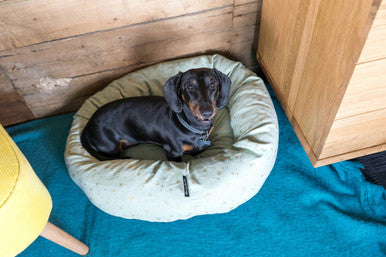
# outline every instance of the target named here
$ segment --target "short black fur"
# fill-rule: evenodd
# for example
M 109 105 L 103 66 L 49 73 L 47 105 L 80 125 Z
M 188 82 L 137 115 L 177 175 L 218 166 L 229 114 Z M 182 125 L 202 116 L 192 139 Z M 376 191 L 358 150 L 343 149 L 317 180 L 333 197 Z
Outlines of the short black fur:
M 215 69 L 200 68 L 178 73 L 167 81 L 163 88 L 165 97 L 153 96 L 126 98 L 109 103 L 99 108 L 92 116 L 82 132 L 81 137 L 82 146 L 92 155 L 99 160 L 107 160 L 123 158 L 121 149 L 141 143 L 151 143 L 163 147 L 169 160 L 178 161 L 184 153 L 197 153 L 203 151 L 208 145 L 202 144 L 203 136 L 191 131 L 181 124 L 177 117 L 177 113 L 191 126 L 202 131 L 211 131 L 216 110 L 224 108 L 228 100 L 231 82 L 228 76 Z

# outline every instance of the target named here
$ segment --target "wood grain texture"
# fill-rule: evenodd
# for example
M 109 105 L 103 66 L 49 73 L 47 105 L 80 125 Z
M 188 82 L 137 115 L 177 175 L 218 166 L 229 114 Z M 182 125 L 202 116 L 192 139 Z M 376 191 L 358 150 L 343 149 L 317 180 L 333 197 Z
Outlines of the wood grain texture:
M 128 68 L 126 73 L 133 71 L 139 67 L 143 67 L 152 64 L 152 62 L 156 63 L 178 57 L 182 57 L 191 53 L 194 52 L 198 54 L 207 52 L 208 51 L 219 52 L 226 51 L 229 47 L 228 41 L 230 40 L 231 35 L 230 31 L 221 31 L 219 32 L 209 32 L 193 35 L 189 37 L 163 41 L 153 43 L 151 48 L 147 47 L 148 46 L 135 48 L 131 50 L 134 56 L 137 54 L 144 54 L 132 64 L 125 66 L 123 66 Z M 50 102 L 63 101 L 64 106 L 74 96 L 75 96 L 71 89 L 72 80 L 67 88 L 57 88 L 55 92 L 42 90 L 37 89 L 36 84 L 39 80 L 35 80 L 32 87 L 30 86 L 23 87 L 23 84 L 16 82 L 14 83 L 19 86 L 25 100 L 29 105 L 34 114 L 40 117 L 52 114 L 58 112 L 51 110 L 48 105 L 43 105 L 47 112 L 36 112 L 35 106 L 39 105 L 43 102 Z M 198 44 L 191 45 L 191 42 L 198 42 Z M 74 76 L 73 79 L 84 76 L 81 76 Z M 90 85 L 84 84 L 85 88 Z M 223 44 L 219 44 L 220 40 Z M 115 68 L 110 69 L 115 71 Z M 118 66 L 117 69 L 122 68 Z M 28 76 L 26 79 L 30 79 Z
M 104 71 L 92 74 L 80 76 L 72 79 L 68 86 L 64 88 L 57 88 L 54 94 L 46 93 L 38 91 L 26 96 L 25 99 L 32 104 L 31 108 L 34 114 L 38 117 L 44 117 L 49 115 L 53 115 L 65 113 L 77 110 L 84 102 L 85 100 L 96 92 L 102 89 L 114 80 L 136 69 L 143 67 L 143 63 L 136 66 L 129 66 L 107 71 Z
M 67 78 L 71 79 L 90 74 L 126 67 L 136 67 L 194 53 L 201 53 L 207 51 L 225 51 L 229 50 L 232 34 L 230 28 L 232 24 L 232 10 L 230 6 L 205 13 L 192 16 L 185 16 L 170 20 L 166 20 L 155 23 L 145 24 L 92 34 L 85 35 L 69 39 L 51 42 L 1 52 L 4 57 L 0 59 L 0 64 L 8 74 L 15 86 L 23 96 L 25 100 L 35 114 L 39 116 L 43 113 L 35 112 L 35 105 L 47 101 L 62 99 L 66 102 L 72 94 L 69 86 L 66 94 L 62 95 L 67 89 L 57 87 L 56 93 L 39 89 L 37 85 L 42 78 L 47 77 L 56 79 Z M 34 97 L 39 94 L 39 98 Z
M 381 2 L 377 11 L 377 13 L 372 24 L 373 27 L 384 25 L 386 25 L 386 0 L 381 0 Z
M 255 1 L 251 2 L 243 3 L 240 5 L 235 5 L 233 13 L 233 18 L 232 37 L 231 46 L 229 50 L 231 55 L 237 57 L 237 60 L 241 61 L 245 66 L 250 67 L 254 67 L 258 65 L 255 56 L 257 47 L 259 31 L 262 2 L 260 1 Z
M 348 86 L 353 73 L 379 5 L 381 0 L 351 1 L 316 0 L 310 1 L 281 1 L 280 5 L 271 0 L 264 0 L 257 57 L 260 63 L 268 74 L 275 92 L 279 97 L 283 107 L 301 142 L 312 162 L 315 165 L 323 159 L 325 163 L 351 151 L 360 153 L 361 149 L 352 149 L 346 144 L 346 152 L 325 152 L 326 137 L 333 138 L 334 133 L 339 134 L 333 124 L 339 107 Z M 365 66 L 358 69 L 356 77 L 363 77 L 358 83 L 364 83 Z M 380 70 L 374 70 L 372 75 L 381 79 Z M 348 101 L 356 101 L 354 92 Z M 374 140 L 372 147 L 379 145 L 379 140 Z M 380 92 L 384 89 L 374 90 L 373 96 Z M 375 149 L 368 145 L 363 145 L 367 149 Z M 339 141 L 328 141 L 337 145 Z
M 246 4 L 240 5 L 236 5 L 234 8 L 233 13 L 234 17 L 233 22 L 233 28 L 236 28 L 245 26 L 249 26 L 257 24 L 259 20 L 258 18 L 260 14 L 262 3 L 261 1 L 254 1 L 256 2 L 251 2 Z
M 56 41 L 0 52 L 0 64 L 8 74 L 15 86 L 25 95 L 25 87 L 33 89 L 32 85 L 45 76 L 56 78 L 74 77 L 136 64 L 159 60 L 193 52 L 191 48 L 197 48 L 197 52 L 204 50 L 211 50 L 211 46 L 230 44 L 230 36 L 225 40 L 221 37 L 216 40 L 215 33 L 226 31 L 232 26 L 232 8 L 225 8 L 217 10 L 192 16 L 185 16 L 174 19 L 145 24 L 92 34 Z
M 18 92 L 14 91 L 14 92 L 2 94 L 0 96 L 0 124 L 6 126 L 16 124 L 25 121 L 31 120 L 36 118 L 32 113 L 21 97 Z
M 360 1 L 353 2 L 348 0 L 342 1 L 324 0 L 320 2 L 319 10 L 313 31 L 306 63 L 305 63 L 298 93 L 296 97 L 296 104 L 293 111 L 294 115 L 308 140 L 313 147 L 316 155 L 319 155 L 323 147 L 325 139 L 329 131 L 342 98 L 346 87 L 367 35 L 363 35 L 365 26 L 372 6 L 372 0 Z M 358 35 L 362 35 L 362 38 L 358 38 Z
M 386 58 L 386 23 L 385 25 L 373 26 L 369 34 L 367 39 L 360 56 L 357 62 L 357 64 L 359 64 L 376 60 L 384 58 Z
M 362 63 L 376 60 L 386 58 L 386 0 L 382 0 L 376 15 L 373 22 L 365 44 L 363 48 L 360 56 L 357 63 Z
M 86 255 L 89 251 L 89 247 L 66 232 L 49 222 L 47 222 L 47 223 L 40 235 L 41 236 L 47 239 L 68 249 L 80 255 Z
M 9 80 L 6 76 L 6 74 L 0 68 L 0 94 L 3 94 L 15 92 L 15 90 L 13 86 Z
M 334 121 L 322 151 L 318 158 L 321 159 L 363 149 L 370 148 L 374 146 L 386 145 L 386 108 L 384 109 L 378 110 Z
M 65 38 L 88 33 L 92 33 L 109 29 L 143 23 L 200 12 L 205 10 L 228 6 L 233 4 L 231 0 L 214 0 L 208 1 L 200 0 L 196 1 L 178 0 L 159 0 L 137 1 L 105 1 L 101 0 L 87 1 L 68 0 L 64 1 L 30 0 L 24 1 L 0 1 L 0 50 L 18 47 Z
M 370 112 L 382 109 L 386 109 L 386 58 L 384 59 L 357 65 L 352 76 L 335 118 L 337 120 Z
M 221 1 L 217 0 L 205 1 L 187 1 L 183 0 L 161 1 L 104 1 L 82 2 L 71 0 L 64 2 L 52 2 L 41 0 L 28 0 L 24 1 L 0 1 L 0 65 L 12 87 L 18 91 L 36 117 L 41 117 L 74 111 L 90 96 L 113 80 L 127 73 L 148 65 L 182 57 L 217 52 L 233 59 L 241 61 L 248 67 L 257 68 L 255 55 L 262 0 Z M 0 90 L 5 90 L 6 86 L 0 75 Z
M 263 3 L 263 13 L 262 11 L 258 49 L 258 54 L 264 61 L 266 66 L 270 71 L 271 76 L 276 82 L 277 87 L 284 99 L 288 99 L 288 96 L 291 89 L 291 82 L 293 78 L 298 55 L 300 51 L 300 47 L 303 31 L 305 24 L 307 11 L 309 7 L 308 1 L 292 0 L 281 1 L 279 9 L 276 1 L 266 0 Z
M 318 160 L 314 152 L 312 147 L 308 141 L 296 120 L 289 105 L 288 106 L 287 100 L 281 93 L 279 89 L 276 85 L 278 84 L 273 77 L 265 63 L 263 58 L 259 54 L 257 51 L 257 59 L 259 63 L 261 68 L 273 90 L 283 109 L 298 138 L 302 146 L 310 160 L 313 165 L 315 166 Z
M 384 141 L 385 133 L 382 129 L 382 125 L 385 121 L 385 116 L 382 112 L 385 110 L 381 110 L 381 112 L 368 114 L 373 121 L 371 125 L 372 127 L 375 123 L 376 129 L 381 129 L 380 131 L 375 131 L 377 135 L 382 134 L 376 138 L 380 144 L 376 144 L 371 146 L 354 150 L 351 149 L 350 140 L 352 140 L 352 137 L 347 137 L 347 132 L 344 128 L 352 129 L 349 127 L 354 126 L 353 131 L 358 138 L 358 132 L 363 131 L 366 127 L 366 117 L 364 116 L 353 117 L 353 118 L 344 120 L 342 123 L 338 123 L 336 134 L 332 134 L 328 140 L 329 148 L 327 151 L 322 153 L 322 157 L 316 155 L 313 151 L 312 145 L 309 143 L 285 99 L 274 85 L 272 88 L 292 126 L 302 146 L 314 167 L 318 167 L 341 161 L 359 157 L 365 155 L 374 153 L 386 150 L 386 142 Z M 269 71 L 266 67 L 263 60 L 257 55 L 260 64 L 271 86 L 276 84 Z M 340 139 L 346 140 L 343 147 L 346 151 L 336 148 L 340 143 Z M 361 134 L 359 140 L 367 139 Z M 341 139 L 339 133 L 341 133 L 345 136 Z M 366 132 L 366 136 L 371 136 L 371 134 Z
M 376 153 L 381 152 L 386 150 L 386 144 L 381 144 L 383 145 L 378 145 L 367 148 L 364 148 L 359 150 L 348 152 L 334 156 L 328 157 L 324 159 L 318 159 L 314 162 L 313 166 L 316 167 L 324 166 L 330 164 L 346 160 L 354 159 L 359 157 Z

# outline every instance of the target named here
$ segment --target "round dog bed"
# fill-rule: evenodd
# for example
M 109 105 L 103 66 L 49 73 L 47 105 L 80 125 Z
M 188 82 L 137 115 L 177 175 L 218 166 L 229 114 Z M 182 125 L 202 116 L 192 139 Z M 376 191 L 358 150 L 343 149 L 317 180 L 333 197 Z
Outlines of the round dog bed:
M 112 82 L 104 89 L 88 99 L 75 115 L 66 145 L 65 160 L 71 178 L 84 192 L 93 204 L 109 214 L 125 218 L 164 222 L 190 218 L 196 215 L 220 213 L 228 212 L 253 197 L 263 185 L 275 162 L 278 144 L 278 126 L 276 114 L 268 92 L 262 80 L 238 62 L 231 61 L 219 55 L 203 56 L 157 64 L 129 74 Z M 93 113 L 102 105 L 121 98 L 148 95 L 163 95 L 162 88 L 166 80 L 181 71 L 200 67 L 215 68 L 229 76 L 232 81 L 228 106 L 217 113 L 215 118 L 213 131 L 210 137 L 212 145 L 199 155 L 193 157 L 184 154 L 182 162 L 173 162 L 167 161 L 162 149 L 152 145 L 140 145 L 129 148 L 125 153 L 130 159 L 107 161 L 99 161 L 90 155 L 80 144 L 80 133 Z M 190 196 L 185 198 L 183 176 L 187 178 Z

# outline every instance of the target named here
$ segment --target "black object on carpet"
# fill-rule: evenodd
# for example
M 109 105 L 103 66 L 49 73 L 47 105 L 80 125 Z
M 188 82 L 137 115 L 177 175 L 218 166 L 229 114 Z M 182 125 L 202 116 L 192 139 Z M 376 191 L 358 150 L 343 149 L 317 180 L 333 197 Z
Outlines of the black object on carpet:
M 386 151 L 382 151 L 384 152 L 381 152 L 357 158 L 358 161 L 365 167 L 361 170 L 367 181 L 371 182 L 375 184 L 383 186 L 386 190 Z

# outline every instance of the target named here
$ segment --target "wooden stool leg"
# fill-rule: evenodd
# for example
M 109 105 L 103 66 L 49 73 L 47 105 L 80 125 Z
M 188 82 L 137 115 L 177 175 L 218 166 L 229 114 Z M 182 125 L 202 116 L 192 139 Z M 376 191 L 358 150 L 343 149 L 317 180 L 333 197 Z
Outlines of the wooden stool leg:
M 86 255 L 89 251 L 89 247 L 83 243 L 49 222 L 48 221 L 45 227 L 40 235 L 41 236 L 62 246 L 72 251 L 81 255 Z

